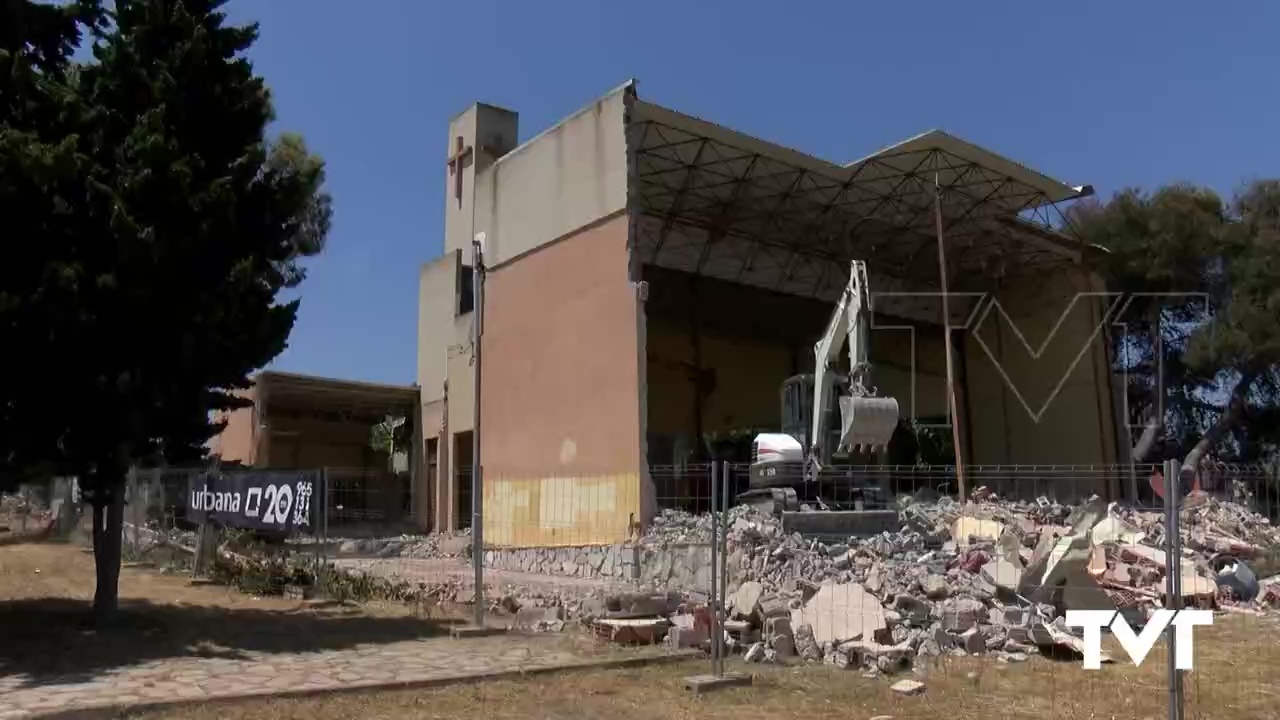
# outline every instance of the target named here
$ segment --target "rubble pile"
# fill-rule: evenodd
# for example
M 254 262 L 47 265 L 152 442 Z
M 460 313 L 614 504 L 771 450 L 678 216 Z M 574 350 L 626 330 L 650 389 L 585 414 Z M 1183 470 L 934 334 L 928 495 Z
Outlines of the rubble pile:
M 905 498 L 900 507 L 900 530 L 830 543 L 784 531 L 778 517 L 743 506 L 730 511 L 727 554 L 726 643 L 750 662 L 768 662 L 787 657 L 860 669 L 871 675 L 907 668 L 920 659 L 948 655 L 987 655 L 1008 663 L 1054 649 L 1081 653 L 1080 631 L 1065 626 L 1066 609 L 1112 609 L 1140 623 L 1151 609 L 1163 606 L 1170 563 L 1162 548 L 1165 535 L 1164 514 L 1104 505 L 1097 497 L 1079 506 L 1065 506 L 1040 497 L 1036 502 L 1005 502 L 980 487 L 966 505 L 947 498 L 926 503 Z M 1280 606 L 1280 575 L 1260 581 L 1249 565 L 1280 549 L 1280 530 L 1243 505 L 1200 495 L 1187 499 L 1181 515 L 1183 551 L 1177 567 L 1184 603 L 1201 607 L 1256 610 Z M 710 625 L 686 604 L 673 614 L 619 617 L 607 623 L 614 633 L 624 623 L 633 642 L 637 626 L 677 647 L 708 644 Z M 640 542 L 651 544 L 710 537 L 710 519 L 667 510 Z
M 463 529 L 458 531 L 425 535 L 404 535 L 394 538 L 370 538 L 334 539 L 337 544 L 337 554 L 342 555 L 360 555 L 384 558 L 401 557 L 422 559 L 443 558 L 469 558 L 471 553 L 471 534 L 469 529 Z

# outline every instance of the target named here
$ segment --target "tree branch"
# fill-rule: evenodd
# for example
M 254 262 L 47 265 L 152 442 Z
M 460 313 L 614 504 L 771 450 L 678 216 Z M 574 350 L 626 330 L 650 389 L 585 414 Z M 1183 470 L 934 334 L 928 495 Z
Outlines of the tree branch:
M 1131 460 L 1135 463 L 1143 463 L 1153 448 L 1162 428 L 1164 422 L 1153 412 L 1148 420 L 1141 435 L 1131 451 Z
M 1205 456 L 1221 439 L 1223 435 L 1240 421 L 1244 413 L 1248 393 L 1256 378 L 1255 374 L 1249 373 L 1242 376 L 1233 389 L 1227 405 L 1216 421 L 1194 446 L 1184 459 L 1182 469 L 1184 476 L 1189 472 L 1194 473 Z

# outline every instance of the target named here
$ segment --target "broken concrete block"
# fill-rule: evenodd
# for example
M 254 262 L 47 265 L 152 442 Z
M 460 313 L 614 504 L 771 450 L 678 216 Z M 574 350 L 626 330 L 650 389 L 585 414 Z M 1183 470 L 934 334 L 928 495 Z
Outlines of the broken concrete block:
M 670 615 L 681 605 L 682 601 L 679 593 L 673 593 L 651 595 L 647 594 L 629 593 L 609 597 L 606 601 L 606 613 L 610 618 L 620 619 Z
M 981 654 L 986 651 L 986 638 L 979 628 L 973 627 L 960 634 L 959 639 L 959 646 L 971 655 Z
M 1005 558 L 995 558 L 982 567 L 981 574 L 998 588 L 1007 592 L 1015 592 L 1021 582 L 1023 570 Z
M 951 526 L 951 536 L 960 548 L 975 542 L 996 542 L 1004 532 L 1004 524 L 994 519 L 984 519 L 968 516 L 962 516 L 954 521 Z
M 742 584 L 729 600 L 733 615 L 737 618 L 749 618 L 756 614 L 764 589 L 760 582 L 750 581 Z
M 1252 601 L 1260 592 L 1260 586 L 1256 576 L 1250 568 L 1244 562 L 1231 558 L 1225 560 L 1215 560 L 1214 564 L 1216 571 L 1215 582 L 1220 586 L 1230 588 L 1237 598 L 1244 601 Z
M 598 637 L 620 644 L 654 644 L 666 638 L 669 622 L 664 618 L 626 618 L 622 619 L 603 618 L 595 620 L 593 626 Z
M 815 639 L 812 628 L 808 625 L 802 625 L 795 627 L 794 632 L 795 645 L 797 653 L 802 659 L 813 661 L 817 661 L 822 659 L 822 651 Z
M 1097 545 L 1109 543 L 1132 545 L 1138 544 L 1146 536 L 1141 530 L 1113 515 L 1109 515 L 1096 523 L 1090 532 L 1092 542 Z
M 814 637 L 818 643 L 837 643 L 849 640 L 872 638 L 876 631 L 887 626 L 882 607 L 879 602 L 859 584 L 824 585 L 800 610 L 792 611 L 792 626 L 809 625 L 813 630 Z
M 763 642 L 756 642 L 750 646 L 744 655 L 744 660 L 749 663 L 753 663 L 763 661 L 765 654 L 765 646 Z
M 789 617 L 770 617 L 765 619 L 764 634 L 769 646 L 776 650 L 779 655 L 786 657 L 796 654 L 795 647 L 795 638 Z
M 1088 571 L 1088 565 L 1094 555 L 1087 536 L 1070 536 L 1059 539 L 1048 555 L 1039 559 L 1025 571 L 1018 589 L 1019 593 L 1035 602 L 1052 604 L 1059 603 L 1072 609 L 1114 609 L 1114 603 L 1100 590 Z
M 930 615 L 930 608 L 923 600 L 904 593 L 895 596 L 892 604 L 892 608 L 902 614 L 904 621 L 909 621 L 914 624 L 921 624 L 927 621 Z
M 890 688 L 892 691 L 899 694 L 908 696 L 921 694 L 927 689 L 923 682 L 907 679 L 896 681 Z
M 1008 560 L 1019 561 L 1019 552 L 1023 547 L 1023 543 L 1021 537 L 1012 529 L 1006 528 L 1000 537 L 996 544 L 996 550 L 999 555 Z
M 687 648 L 701 647 L 709 641 L 709 635 L 706 628 L 702 626 L 696 627 L 685 627 L 673 626 L 668 629 L 665 644 L 668 649 L 675 650 Z
M 939 574 L 931 573 L 924 577 L 921 583 L 922 589 L 926 597 L 933 599 L 941 599 L 947 597 L 950 593 L 950 587 L 945 577 Z
M 1134 566 L 1123 562 L 1117 562 L 1114 567 L 1107 570 L 1103 576 L 1106 581 L 1120 585 L 1133 586 L 1135 578 Z
M 976 626 L 981 618 L 985 618 L 986 614 L 984 605 L 980 602 L 971 598 L 956 598 L 946 601 L 942 606 L 941 611 L 942 626 L 945 630 L 953 632 L 962 632 Z
M 1084 535 L 1089 533 L 1107 513 L 1106 503 L 1099 497 L 1095 495 L 1074 509 L 1067 519 L 1067 525 L 1071 526 L 1070 535 Z
M 781 616 L 789 616 L 790 612 L 789 602 L 788 598 L 775 594 L 760 597 L 758 608 L 758 614 L 763 619 Z

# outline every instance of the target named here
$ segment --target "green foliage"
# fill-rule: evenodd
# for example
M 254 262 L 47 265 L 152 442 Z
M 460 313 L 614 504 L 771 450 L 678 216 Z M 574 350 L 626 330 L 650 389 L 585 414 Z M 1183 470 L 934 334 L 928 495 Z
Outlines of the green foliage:
M 96 476 L 114 482 L 133 459 L 160 452 L 173 463 L 195 460 L 215 430 L 209 413 L 241 404 L 231 393 L 283 350 L 299 304 L 276 299 L 306 277 L 299 260 L 322 250 L 331 218 L 331 201 L 323 191 L 324 166 L 295 134 L 269 140 L 264 131 L 273 117 L 270 94 L 243 54 L 256 38 L 256 27 L 228 27 L 215 0 L 117 0 L 107 16 L 92 2 L 64 9 L 27 2 L 6 4 L 3 105 L 10 111 L 0 125 L 0 214 L 14 222 L 7 229 L 24 250 L 0 270 L 0 345 L 16 349 L 17 368 L 0 381 L 0 455 L 11 474 L 39 467 L 81 475 L 92 495 Z M 85 22 L 94 35 L 93 60 L 80 66 L 69 60 Z
M 244 55 L 257 37 L 256 26 L 231 27 L 218 10 L 226 0 L 115 0 L 105 12 L 99 0 L 59 6 L 25 0 L 9 0 L 0 6 L 0 212 L 5 221 L 6 261 L 0 265 L 0 342 L 10 363 L 0 378 L 0 480 L 12 482 L 34 474 L 78 475 L 86 499 L 94 504 L 100 609 L 114 605 L 123 479 L 128 465 L 141 458 L 162 457 L 173 464 L 196 461 L 216 429 L 212 413 L 244 404 L 233 393 L 248 386 L 248 375 L 283 352 L 299 303 L 277 300 L 306 277 L 300 260 L 322 251 L 333 211 L 324 186 L 324 164 L 293 134 L 270 140 L 264 131 L 274 118 L 269 91 Z M 92 60 L 80 64 L 71 60 L 85 33 L 93 38 Z
M 1280 181 L 1264 180 L 1251 183 L 1229 204 L 1209 190 L 1177 184 L 1147 195 L 1135 190 L 1122 191 L 1108 202 L 1083 205 L 1072 211 L 1070 224 L 1085 241 L 1109 248 L 1100 265 L 1112 289 L 1132 294 L 1131 315 L 1124 317 L 1128 332 L 1119 338 L 1118 369 L 1130 382 L 1128 388 L 1133 424 L 1153 415 L 1158 389 L 1156 370 L 1163 364 L 1167 415 L 1164 419 L 1164 442 L 1156 457 L 1182 457 L 1194 465 L 1209 451 L 1223 459 L 1258 460 L 1275 451 L 1280 434 L 1280 282 Z
M 409 418 L 388 416 L 382 421 L 371 428 L 370 448 L 390 456 L 393 451 L 408 452 L 413 442 L 413 427 Z

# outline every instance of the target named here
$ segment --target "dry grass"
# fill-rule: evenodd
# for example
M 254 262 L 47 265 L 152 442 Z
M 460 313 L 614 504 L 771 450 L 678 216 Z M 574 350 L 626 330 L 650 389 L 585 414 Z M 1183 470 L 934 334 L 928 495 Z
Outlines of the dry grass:
M 264 718 L 400 720 L 446 718 L 629 720 L 667 718 L 755 720 L 768 718 L 865 719 L 887 714 L 897 720 L 985 720 L 996 718 L 1051 720 L 1164 718 L 1167 700 L 1162 650 L 1157 648 L 1141 669 L 1119 664 L 1088 673 L 1073 663 L 1037 659 L 1022 665 L 1003 665 L 979 658 L 955 660 L 926 671 L 927 693 L 916 697 L 899 697 L 888 690 L 889 681 L 862 679 L 858 674 L 827 667 L 791 668 L 750 668 L 758 674 L 753 688 L 727 690 L 698 699 L 683 689 L 683 677 L 706 672 L 706 662 L 654 666 L 628 670 L 583 672 L 420 691 L 401 691 L 242 703 L 141 714 L 135 717 L 189 720 L 257 720 Z M 1259 619 L 1228 618 L 1198 636 L 1197 659 L 1199 669 L 1187 677 L 1188 718 L 1229 718 L 1233 720 L 1273 720 L 1280 715 L 1280 690 L 1270 682 L 1280 663 L 1280 650 L 1271 639 L 1275 623 L 1261 627 Z
M 376 604 L 358 607 L 244 595 L 223 587 L 191 584 L 185 576 L 161 574 L 150 568 L 123 568 L 121 576 L 121 618 L 109 628 L 94 627 L 89 609 L 94 586 L 93 557 L 88 551 L 74 544 L 28 542 L 0 545 L 0 645 L 0 673 L 21 672 L 40 679 L 81 677 L 150 660 L 196 655 L 234 656 L 242 651 L 275 652 L 300 652 L 347 648 L 366 643 L 390 642 L 446 633 L 446 625 L 420 617 L 413 609 L 400 604 Z
M 929 720 L 1163 718 L 1167 700 L 1163 648 L 1158 645 L 1141 669 L 1124 662 L 1088 673 L 1076 663 L 1034 659 L 1026 664 L 1004 665 L 978 658 L 953 660 L 925 670 L 926 694 L 902 698 L 888 691 L 888 682 L 826 667 L 792 668 L 749 667 L 758 676 L 755 686 L 694 699 L 683 687 L 683 677 L 707 671 L 705 662 L 610 671 L 581 672 L 425 690 L 335 695 L 302 699 L 260 700 L 136 713 L 132 717 L 213 720 L 297 718 L 306 720 L 444 718 L 519 718 L 637 720 L 645 717 L 751 720 L 758 718 L 857 719 L 889 714 L 896 720 Z M 92 589 L 92 557 L 75 546 L 49 544 L 24 544 L 0 548 L 0 674 L 21 665 L 21 671 L 62 676 L 184 654 L 233 652 L 237 648 L 289 651 L 397 639 L 434 632 L 437 626 L 416 618 L 411 610 L 392 604 L 359 611 L 270 598 L 254 598 L 216 587 L 189 585 L 184 578 L 125 568 L 120 586 L 127 610 L 125 624 L 110 631 L 95 631 L 82 622 Z M 1280 717 L 1280 687 L 1272 681 L 1280 669 L 1280 627 L 1274 619 L 1230 616 L 1196 632 L 1196 671 L 1187 676 L 1188 718 L 1272 719 Z

